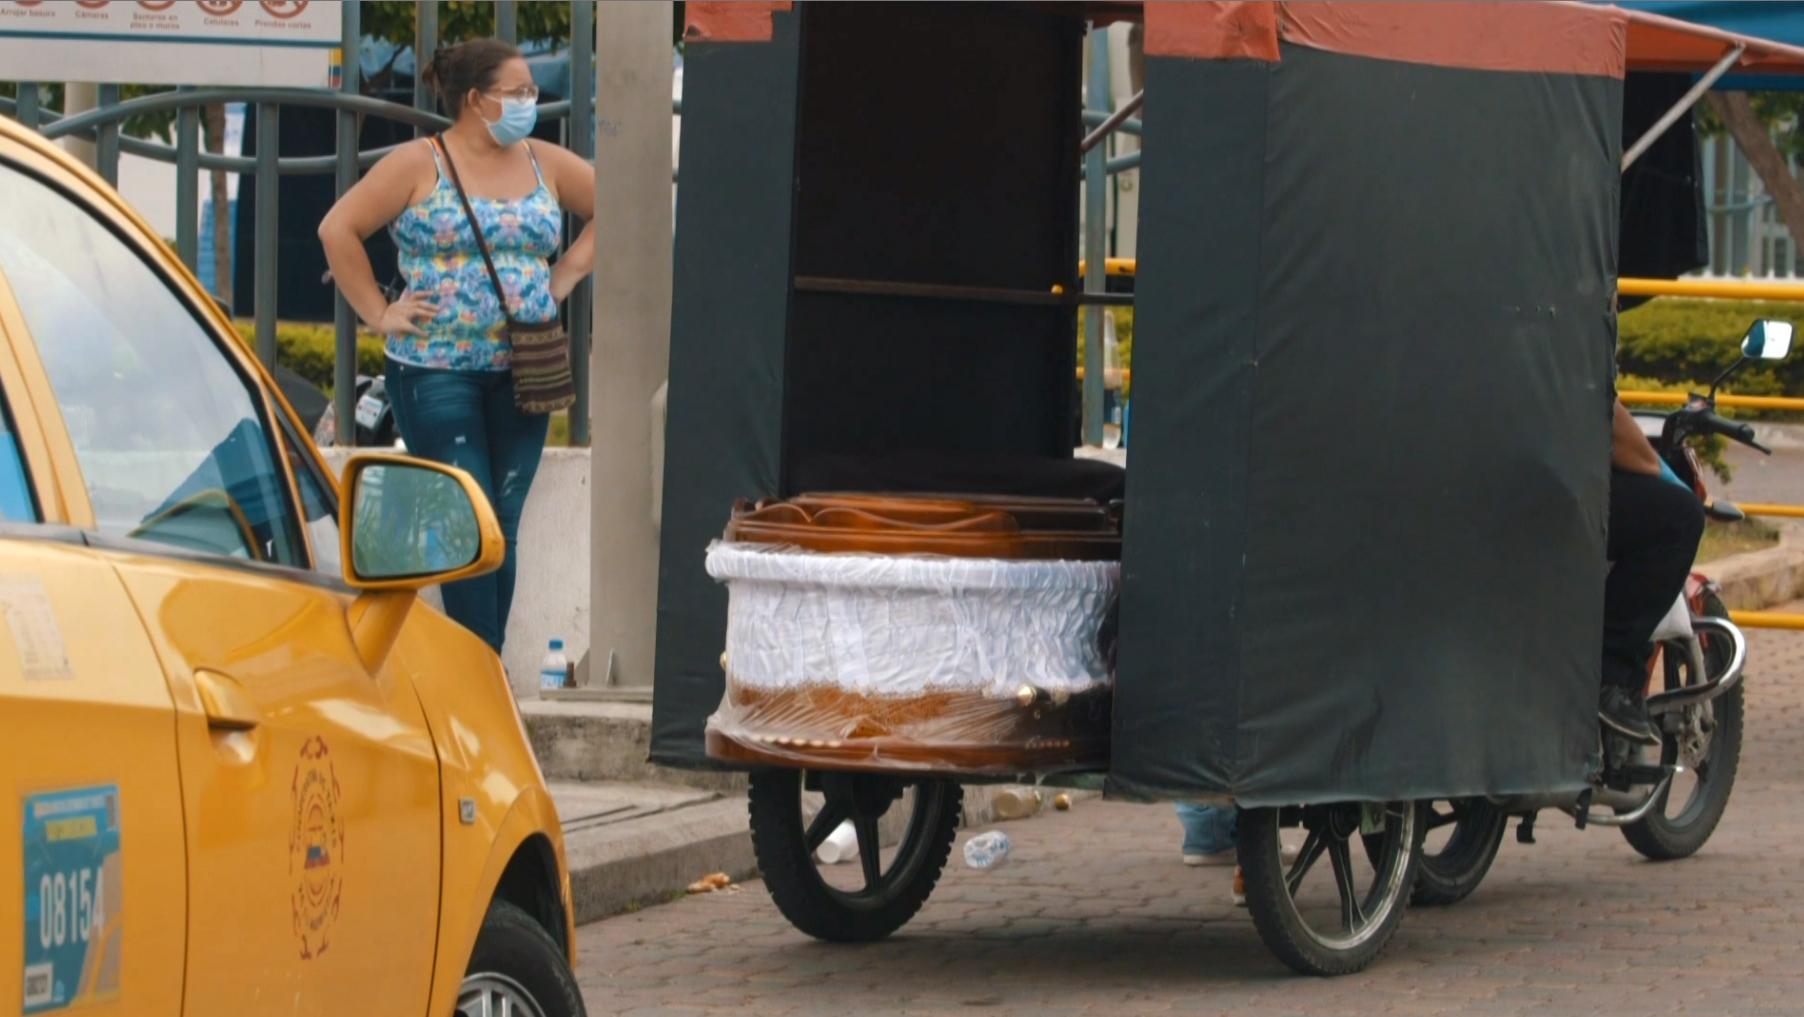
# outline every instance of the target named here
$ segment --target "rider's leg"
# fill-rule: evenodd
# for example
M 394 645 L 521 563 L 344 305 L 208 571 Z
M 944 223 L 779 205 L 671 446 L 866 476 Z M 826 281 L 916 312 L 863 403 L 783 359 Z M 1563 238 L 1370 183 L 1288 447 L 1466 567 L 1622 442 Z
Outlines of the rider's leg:
M 1704 515 L 1694 494 L 1660 477 L 1612 470 L 1608 546 L 1613 566 L 1606 581 L 1603 644 L 1603 703 L 1606 722 L 1628 734 L 1646 735 L 1649 730 L 1643 697 L 1652 632 L 1683 590 L 1704 526 Z

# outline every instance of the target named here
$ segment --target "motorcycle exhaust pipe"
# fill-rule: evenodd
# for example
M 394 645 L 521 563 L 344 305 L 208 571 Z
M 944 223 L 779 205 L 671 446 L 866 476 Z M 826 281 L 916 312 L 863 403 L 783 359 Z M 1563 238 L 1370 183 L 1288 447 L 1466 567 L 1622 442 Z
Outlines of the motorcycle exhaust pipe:
M 1587 810 L 1581 821 L 1581 825 L 1592 825 L 1618 827 L 1631 825 L 1644 819 L 1665 796 L 1674 778 L 1685 771 L 1683 767 L 1675 765 L 1635 806 L 1624 812 L 1609 812 L 1601 813 Z M 1624 798 L 1633 800 L 1634 796 L 1619 792 L 1605 792 L 1598 795 L 1595 799 L 1597 803 L 1610 807 L 1620 808 L 1616 801 Z M 1568 810 L 1576 818 L 1580 818 L 1575 807 Z
M 1488 800 L 1501 810 L 1512 814 L 1531 813 L 1549 809 L 1554 809 L 1577 817 L 1583 800 L 1587 805 L 1585 823 L 1605 826 L 1629 825 L 1645 817 L 1676 776 L 1684 772 L 1684 767 L 1675 766 L 1666 770 L 1650 790 L 1641 792 L 1621 791 L 1595 786 L 1584 791 L 1497 796 L 1491 796 Z M 1599 807 L 1612 811 L 1602 813 L 1591 811 L 1589 807 Z
M 1705 616 L 1692 618 L 1693 629 L 1708 630 L 1725 638 L 1731 647 L 1730 661 L 1722 674 L 1708 681 L 1652 695 L 1647 700 L 1649 715 L 1655 717 L 1711 701 L 1730 691 L 1740 683 L 1747 658 L 1747 639 L 1740 629 L 1728 620 Z M 1695 638 L 1687 644 L 1694 673 L 1704 674 L 1701 651 Z

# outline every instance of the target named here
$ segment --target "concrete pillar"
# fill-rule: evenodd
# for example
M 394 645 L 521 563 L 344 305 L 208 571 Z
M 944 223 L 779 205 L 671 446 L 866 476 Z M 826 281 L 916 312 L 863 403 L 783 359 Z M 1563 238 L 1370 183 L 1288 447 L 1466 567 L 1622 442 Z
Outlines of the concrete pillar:
M 98 107 L 98 85 L 90 82 L 67 82 L 64 87 L 64 114 L 72 116 Z M 59 141 L 66 151 L 91 168 L 97 165 L 96 144 L 72 136 Z
M 672 4 L 666 0 L 630 0 L 599 4 L 596 11 L 597 99 L 597 262 L 594 291 L 593 347 L 590 360 L 592 441 L 591 490 L 592 515 L 589 686 L 645 686 L 651 683 L 658 581 L 658 534 L 653 515 L 653 399 L 667 377 L 672 284 L 671 113 L 673 54 L 671 42 Z

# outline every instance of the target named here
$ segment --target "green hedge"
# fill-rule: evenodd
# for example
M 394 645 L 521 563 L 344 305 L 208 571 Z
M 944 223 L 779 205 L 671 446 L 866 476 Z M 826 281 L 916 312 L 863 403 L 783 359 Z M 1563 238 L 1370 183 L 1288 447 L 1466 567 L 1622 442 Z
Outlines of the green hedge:
M 1618 365 L 1623 373 L 1655 379 L 1670 385 L 1690 381 L 1705 386 L 1740 356 L 1739 342 L 1752 321 L 1759 318 L 1774 318 L 1804 323 L 1804 303 L 1659 298 L 1620 315 Z M 1740 370 L 1726 388 L 1743 395 L 1804 395 L 1804 350 L 1796 349 L 1787 361 L 1753 363 Z
M 278 362 L 295 371 L 315 385 L 328 392 L 332 391 L 335 357 L 335 333 L 331 325 L 291 322 L 278 322 L 277 329 Z M 383 371 L 383 340 L 372 334 L 360 333 L 358 337 L 358 373 L 376 376 Z M 255 349 L 255 323 L 243 318 L 234 322 L 247 348 Z

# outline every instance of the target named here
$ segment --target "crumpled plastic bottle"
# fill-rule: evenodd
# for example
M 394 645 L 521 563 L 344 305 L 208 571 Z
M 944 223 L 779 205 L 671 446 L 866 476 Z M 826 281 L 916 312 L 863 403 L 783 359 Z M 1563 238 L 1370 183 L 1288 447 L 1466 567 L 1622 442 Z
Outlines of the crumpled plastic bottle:
M 995 869 L 1006 862 L 1012 846 L 1010 839 L 1005 832 L 998 831 L 990 831 L 974 836 L 967 840 L 963 849 L 965 861 L 968 867 L 981 871 Z

